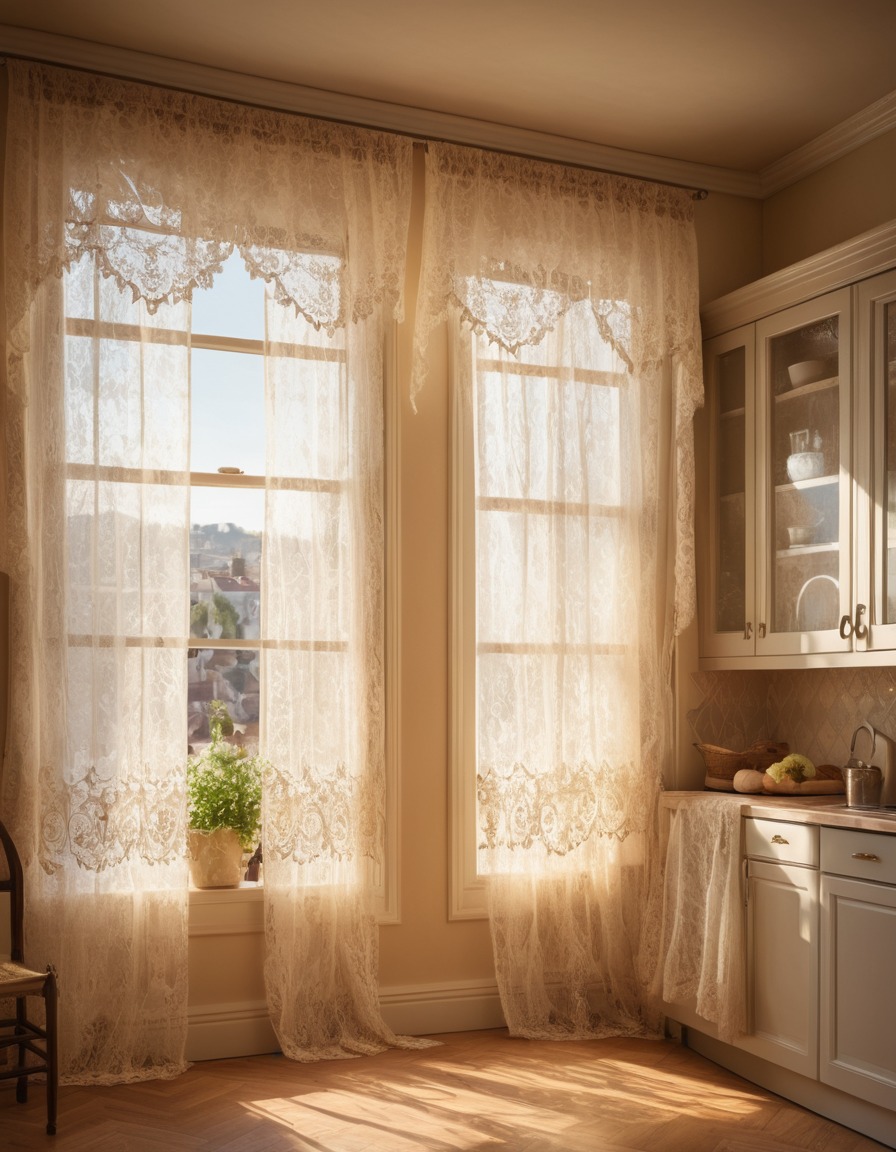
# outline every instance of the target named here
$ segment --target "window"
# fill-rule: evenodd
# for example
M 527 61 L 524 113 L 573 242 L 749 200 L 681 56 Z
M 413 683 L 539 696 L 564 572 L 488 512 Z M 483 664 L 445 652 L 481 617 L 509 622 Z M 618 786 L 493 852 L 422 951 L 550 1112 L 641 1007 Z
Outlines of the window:
M 154 575 L 132 590 L 134 602 L 156 598 L 166 644 L 184 648 L 183 682 L 157 685 L 152 705 L 184 708 L 186 738 L 182 759 L 210 740 L 210 715 L 224 712 L 246 747 L 270 746 L 270 699 L 318 697 L 315 752 L 337 756 L 326 720 L 328 694 L 348 690 L 351 613 L 345 572 L 350 568 L 349 491 L 353 476 L 346 435 L 347 407 L 345 332 L 340 327 L 332 338 L 272 299 L 273 288 L 250 275 L 236 252 L 209 286 L 194 290 L 192 303 L 163 306 L 153 315 L 102 274 L 92 257 L 83 257 L 65 273 L 65 437 L 70 566 L 84 569 L 70 612 L 70 645 L 92 644 L 98 612 L 96 566 L 106 564 L 110 600 L 120 571 L 113 554 L 122 547 L 143 551 L 142 571 Z M 387 816 L 387 861 L 378 878 L 382 919 L 395 918 L 394 824 Z M 158 640 L 141 630 L 144 610 L 117 621 L 116 639 L 151 657 Z M 166 534 L 189 533 L 189 568 L 171 560 Z M 155 527 L 147 532 L 129 512 L 151 501 Z M 302 653 L 316 656 L 315 676 L 325 684 L 303 681 Z M 387 766 L 387 806 L 394 807 L 394 757 Z M 104 542 L 103 524 L 115 521 Z M 180 458 L 184 472 L 170 466 Z
M 627 368 L 595 324 L 589 300 L 574 304 L 539 345 L 522 347 L 514 357 L 479 335 L 459 334 L 456 372 L 452 493 L 453 596 L 452 757 L 454 821 L 451 914 L 455 918 L 484 915 L 483 875 L 491 869 L 489 844 L 552 852 L 568 852 L 595 814 L 577 809 L 575 797 L 593 794 L 576 779 L 596 762 L 620 763 L 630 757 L 632 734 L 622 729 L 631 708 L 624 696 L 636 647 L 625 628 L 626 577 L 636 553 L 627 501 L 624 458 L 632 417 Z M 604 827 L 615 818 L 609 810 L 599 815 Z

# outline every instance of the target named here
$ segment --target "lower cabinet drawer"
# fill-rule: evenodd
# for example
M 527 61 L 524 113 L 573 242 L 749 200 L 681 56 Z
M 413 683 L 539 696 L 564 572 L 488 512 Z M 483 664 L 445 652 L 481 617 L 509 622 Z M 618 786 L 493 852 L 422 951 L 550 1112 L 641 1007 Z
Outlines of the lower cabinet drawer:
M 817 868 L 819 860 L 819 828 L 813 825 L 788 822 L 781 820 L 757 818 L 746 818 L 745 823 L 745 850 L 747 856 L 783 863 L 801 864 Z
M 821 832 L 821 870 L 826 873 L 896 885 L 896 835 L 841 828 L 822 827 Z

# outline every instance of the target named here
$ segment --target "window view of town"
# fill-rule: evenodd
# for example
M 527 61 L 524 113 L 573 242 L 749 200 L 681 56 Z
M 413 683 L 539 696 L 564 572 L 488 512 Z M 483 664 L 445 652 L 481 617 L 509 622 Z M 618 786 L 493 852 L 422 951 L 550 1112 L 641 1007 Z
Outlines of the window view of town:
M 260 636 L 260 590 L 261 532 L 245 530 L 232 522 L 192 523 L 190 534 L 190 633 L 197 646 L 188 649 L 188 740 L 194 750 L 210 740 L 210 721 L 216 717 L 244 744 L 257 747 L 259 712 L 259 652 L 257 648 L 202 647 L 202 641 L 235 640 L 257 641 Z

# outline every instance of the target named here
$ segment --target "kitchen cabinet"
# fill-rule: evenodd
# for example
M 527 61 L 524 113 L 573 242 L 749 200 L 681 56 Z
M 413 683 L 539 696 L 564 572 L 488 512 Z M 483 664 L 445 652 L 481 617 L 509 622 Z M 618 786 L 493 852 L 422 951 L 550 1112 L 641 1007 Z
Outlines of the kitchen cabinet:
M 741 816 L 745 946 L 746 1035 L 722 1041 L 715 1023 L 697 1014 L 695 1001 L 665 1002 L 666 1016 L 684 1026 L 687 1046 L 749 1080 L 892 1147 L 896 1147 L 896 1000 L 891 989 L 896 966 L 896 818 L 892 814 L 848 811 L 834 798 L 808 797 L 804 799 L 730 795 Z M 666 792 L 661 807 L 673 814 L 683 804 L 694 806 L 696 793 Z M 715 857 L 719 837 L 709 828 L 705 851 Z M 718 806 L 716 793 L 705 800 Z
M 885 1108 L 896 1110 L 896 1003 L 892 983 L 896 967 L 896 836 L 860 831 L 824 828 L 822 834 L 820 1055 L 819 1078 L 824 1083 Z
M 896 646 L 896 267 L 880 272 L 881 262 L 896 265 L 896 226 L 874 236 L 873 261 L 867 257 L 873 240 L 863 238 L 856 256 L 849 245 L 765 280 L 704 309 L 704 367 L 708 415 L 707 502 L 699 512 L 698 535 L 703 562 L 699 583 L 701 666 L 706 670 L 729 667 L 812 667 L 886 663 Z M 778 306 L 797 297 L 802 287 L 809 298 Z
M 814 1078 L 817 1066 L 818 924 L 818 829 L 780 820 L 745 820 L 746 880 L 747 1034 L 736 1041 L 736 1046 L 795 1072 Z
M 708 341 L 704 360 L 710 412 L 710 487 L 709 566 L 703 617 L 703 656 L 780 656 L 851 651 L 852 641 L 839 624 L 851 612 L 853 553 L 850 470 L 852 441 L 851 372 L 851 294 L 843 288 Z

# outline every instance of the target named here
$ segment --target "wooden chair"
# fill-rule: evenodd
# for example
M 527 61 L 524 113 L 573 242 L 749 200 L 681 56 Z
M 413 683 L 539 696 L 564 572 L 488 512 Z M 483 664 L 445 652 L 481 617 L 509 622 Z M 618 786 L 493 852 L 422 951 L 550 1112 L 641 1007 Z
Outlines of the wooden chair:
M 18 1048 L 16 1066 L 8 1070 L 0 1065 L 0 1080 L 17 1079 L 16 1100 L 21 1103 L 27 1100 L 28 1076 L 45 1072 L 47 1085 L 47 1134 L 54 1135 L 56 1130 L 58 1072 L 57 1059 L 57 993 L 55 976 L 52 970 L 37 972 L 24 967 L 23 938 L 23 873 L 18 853 L 4 825 L 0 821 L 0 843 L 6 855 L 9 879 L 0 879 L 0 892 L 9 892 L 11 953 L 9 961 L 0 959 L 0 1000 L 15 998 L 15 1017 L 0 1020 L 0 1051 L 11 1048 Z M 42 996 L 45 1002 L 45 1028 L 28 1021 L 27 997 Z

